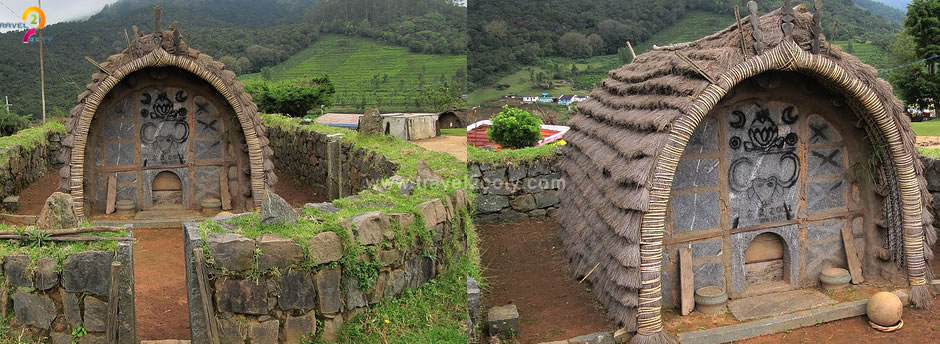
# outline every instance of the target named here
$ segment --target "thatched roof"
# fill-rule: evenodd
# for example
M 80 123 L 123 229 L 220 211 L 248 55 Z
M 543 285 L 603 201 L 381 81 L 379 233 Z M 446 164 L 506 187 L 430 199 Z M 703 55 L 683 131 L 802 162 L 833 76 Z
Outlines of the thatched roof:
M 876 70 L 836 47 L 822 40 L 821 54 L 811 54 L 813 16 L 804 8 L 797 8 L 791 38 L 785 37 L 781 29 L 782 10 L 777 10 L 759 18 L 759 27 L 762 34 L 763 54 L 755 58 L 751 24 L 743 17 L 746 53 L 742 51 L 741 34 L 735 25 L 697 41 L 658 48 L 639 56 L 631 63 L 612 71 L 591 94 L 591 99 L 578 105 L 580 112 L 568 121 L 566 157 L 562 164 L 566 185 L 561 211 L 561 237 L 567 249 L 575 275 L 582 276 L 588 274 L 596 296 L 608 307 L 609 315 L 631 331 L 637 329 L 638 293 L 642 287 L 652 292 L 650 305 L 658 313 L 658 264 L 654 263 L 656 271 L 640 278 L 640 238 L 652 248 L 662 244 L 662 234 L 647 229 L 664 227 L 665 210 L 675 165 L 694 128 L 680 127 L 688 123 L 697 123 L 734 84 L 753 75 L 736 68 L 746 65 L 752 69 L 779 62 L 775 69 L 799 71 L 814 77 L 837 93 L 846 94 L 847 100 L 860 115 L 867 108 L 882 106 L 887 117 L 877 124 L 870 119 L 868 125 L 875 128 L 893 123 L 901 131 L 897 146 L 890 149 L 898 172 L 911 167 L 907 158 L 916 157 L 915 137 L 901 103 L 893 96 L 890 83 L 879 78 Z M 932 200 L 922 175 L 922 165 L 914 158 L 913 169 L 917 184 L 908 183 L 914 199 L 926 207 Z M 820 70 L 810 71 L 791 66 L 812 64 L 845 70 L 842 74 L 825 78 Z M 852 101 L 851 93 L 861 93 L 866 87 L 875 92 L 871 102 Z M 931 227 L 930 211 L 904 213 L 918 216 L 916 223 Z M 896 198 L 888 197 L 884 200 L 900 207 L 902 196 L 898 196 L 898 178 L 893 178 Z M 678 56 L 676 52 L 686 56 L 714 80 L 714 84 L 692 65 Z M 935 239 L 929 230 L 926 242 L 932 244 Z M 913 232 L 915 225 L 903 227 Z
M 78 96 L 78 104 L 70 111 L 71 119 L 66 126 L 68 133 L 63 142 L 63 160 L 66 164 L 60 171 L 60 187 L 69 191 L 73 198 L 76 215 L 85 216 L 83 209 L 83 170 L 85 147 L 90 126 L 98 106 L 111 89 L 125 77 L 136 71 L 150 67 L 176 67 L 189 72 L 205 80 L 223 96 L 236 113 L 245 135 L 251 167 L 252 191 L 255 207 L 259 208 L 264 189 L 272 187 L 276 181 L 272 158 L 273 153 L 260 118 L 257 106 L 253 103 L 251 95 L 245 91 L 244 85 L 237 80 L 234 72 L 226 69 L 222 63 L 199 51 L 191 48 L 183 41 L 180 33 L 176 29 L 137 35 L 125 50 L 109 57 L 106 61 L 97 65 L 100 70 L 92 75 L 92 82 L 86 85 L 86 90 Z

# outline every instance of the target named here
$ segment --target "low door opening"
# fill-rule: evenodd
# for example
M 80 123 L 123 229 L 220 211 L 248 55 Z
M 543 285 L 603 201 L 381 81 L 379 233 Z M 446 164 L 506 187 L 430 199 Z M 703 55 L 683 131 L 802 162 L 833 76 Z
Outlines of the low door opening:
M 164 171 L 157 174 L 152 183 L 153 205 L 156 206 L 183 206 L 183 193 L 181 180 L 175 173 L 168 171 Z
M 746 287 L 749 292 L 767 288 L 768 287 L 775 287 L 785 283 L 787 277 L 785 247 L 783 240 L 780 236 L 774 233 L 764 233 L 755 237 L 748 246 L 745 252 L 745 262 L 744 267 L 745 273 Z

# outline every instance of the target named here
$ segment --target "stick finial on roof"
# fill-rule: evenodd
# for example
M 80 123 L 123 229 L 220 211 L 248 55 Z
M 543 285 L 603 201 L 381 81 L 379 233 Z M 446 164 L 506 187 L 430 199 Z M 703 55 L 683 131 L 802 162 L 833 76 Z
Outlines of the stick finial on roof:
M 753 29 L 752 32 L 752 37 L 754 40 L 753 46 L 757 55 L 761 55 L 763 51 L 762 36 L 760 29 L 760 21 L 758 13 L 758 5 L 756 1 L 752 0 L 747 3 L 747 7 L 750 14 L 749 17 L 749 21 L 751 24 Z
M 784 0 L 784 3 L 781 9 L 783 14 L 784 14 L 781 18 L 781 28 L 784 34 L 784 37 L 791 37 L 792 31 L 794 26 L 793 21 L 795 18 L 792 5 L 791 0 Z
M 813 24 L 811 28 L 812 40 L 812 54 L 818 54 L 821 49 L 820 35 L 821 35 L 822 0 L 815 0 L 814 3 Z
M 154 9 L 154 32 L 158 32 L 161 31 L 161 25 L 162 9 L 158 6 L 154 6 L 153 11 Z

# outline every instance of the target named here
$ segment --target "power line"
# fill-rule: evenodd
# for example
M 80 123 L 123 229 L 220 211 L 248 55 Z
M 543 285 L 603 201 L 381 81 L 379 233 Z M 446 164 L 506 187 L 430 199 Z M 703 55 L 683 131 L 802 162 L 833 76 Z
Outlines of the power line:
M 21 14 L 18 14 L 9 7 L 4 3 L 1 1 L 0 0 L 0 5 L 2 5 L 4 7 L 16 16 L 18 17 Z
M 931 60 L 935 59 L 940 58 L 940 55 L 935 55 L 930 57 L 916 61 L 902 65 L 887 69 L 880 70 L 880 72 L 887 72 L 895 70 L 904 68 Z

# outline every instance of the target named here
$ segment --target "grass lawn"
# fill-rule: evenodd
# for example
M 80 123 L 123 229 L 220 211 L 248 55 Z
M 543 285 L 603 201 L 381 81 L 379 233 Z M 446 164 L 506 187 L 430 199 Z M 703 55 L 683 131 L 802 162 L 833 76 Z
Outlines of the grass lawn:
M 466 128 L 454 128 L 452 129 L 441 129 L 440 131 L 442 136 L 467 136 L 467 132 Z
M 940 136 L 940 120 L 936 119 L 920 122 L 912 122 L 911 124 L 912 128 L 918 136 Z
M 468 97 L 468 104 L 476 105 L 484 102 L 498 99 L 502 97 L 506 94 L 515 94 L 518 96 L 537 96 L 544 92 L 547 92 L 556 97 L 565 94 L 570 94 L 587 95 L 590 91 L 574 91 L 569 84 L 559 84 L 557 80 L 553 81 L 555 88 L 551 90 L 545 90 L 539 87 L 534 86 L 529 77 L 529 70 L 523 69 L 500 79 L 496 84 L 507 84 L 511 86 L 507 89 L 499 90 L 492 86 L 488 87 L 480 88 L 470 93 Z M 551 72 L 535 66 L 530 66 L 536 75 L 540 72 L 544 72 L 547 75 L 551 75 Z
M 367 105 L 408 105 L 411 112 L 421 107 L 415 104 L 421 83 L 426 87 L 436 87 L 441 84 L 441 77 L 451 84 L 458 69 L 466 69 L 466 55 L 437 55 L 412 53 L 406 48 L 389 45 L 368 39 L 337 35 L 327 35 L 271 69 L 273 80 L 283 80 L 306 79 L 328 75 L 337 89 L 332 101 L 337 105 L 359 105 L 364 97 Z M 244 81 L 258 80 L 262 78 L 261 73 L 244 74 L 238 78 Z M 379 83 L 377 88 L 373 83 L 374 76 Z
M 875 45 L 868 43 L 861 43 L 852 41 L 853 51 L 851 54 L 857 57 L 863 62 L 878 68 L 885 68 L 892 65 L 888 52 Z M 841 47 L 843 51 L 848 52 L 847 49 L 849 41 L 841 41 L 837 40 L 832 42 Z

